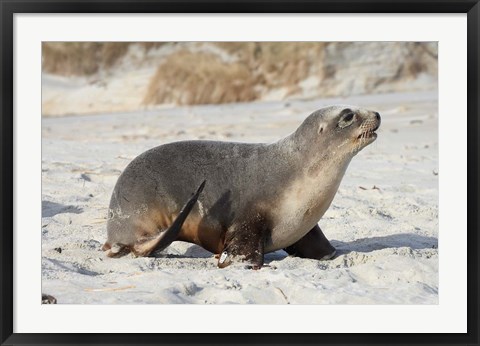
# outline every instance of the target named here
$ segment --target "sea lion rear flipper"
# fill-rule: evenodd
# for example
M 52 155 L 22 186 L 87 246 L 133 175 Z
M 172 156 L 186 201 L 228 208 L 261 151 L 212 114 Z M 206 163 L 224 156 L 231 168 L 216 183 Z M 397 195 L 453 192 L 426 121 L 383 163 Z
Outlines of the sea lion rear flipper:
M 181 230 L 183 224 L 196 202 L 205 185 L 206 181 L 205 179 L 192 196 L 183 207 L 169 228 L 155 237 L 150 239 L 137 242 L 133 247 L 133 252 L 138 256 L 148 256 L 153 251 L 161 251 L 171 244 L 172 242 L 176 240 Z

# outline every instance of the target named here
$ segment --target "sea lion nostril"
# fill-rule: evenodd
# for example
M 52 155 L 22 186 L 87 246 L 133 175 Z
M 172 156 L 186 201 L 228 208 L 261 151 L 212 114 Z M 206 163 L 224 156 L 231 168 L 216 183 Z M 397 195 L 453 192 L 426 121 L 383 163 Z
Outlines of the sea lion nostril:
M 377 112 L 375 112 L 376 119 L 379 121 L 381 120 L 380 114 Z

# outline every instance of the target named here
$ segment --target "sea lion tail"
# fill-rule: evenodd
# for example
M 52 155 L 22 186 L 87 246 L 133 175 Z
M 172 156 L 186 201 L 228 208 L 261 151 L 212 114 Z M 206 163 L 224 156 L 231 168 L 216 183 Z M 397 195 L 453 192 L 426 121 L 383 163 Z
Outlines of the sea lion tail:
M 152 251 L 158 252 L 161 251 L 167 247 L 174 241 L 176 240 L 181 230 L 182 226 L 193 207 L 197 201 L 200 194 L 202 192 L 206 182 L 205 179 L 200 185 L 197 190 L 192 196 L 186 203 L 183 207 L 178 215 L 175 219 L 172 224 L 162 235 L 158 240 L 158 244 L 153 247 Z

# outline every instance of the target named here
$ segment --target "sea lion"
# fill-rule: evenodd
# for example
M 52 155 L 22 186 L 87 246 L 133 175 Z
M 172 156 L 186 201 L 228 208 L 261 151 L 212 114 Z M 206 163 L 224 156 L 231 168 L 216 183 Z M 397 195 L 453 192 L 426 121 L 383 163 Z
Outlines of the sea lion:
M 136 157 L 120 175 L 111 198 L 107 226 L 108 239 L 102 249 L 112 258 L 132 251 L 136 256 L 148 256 L 152 251 L 164 248 L 176 239 L 194 243 L 217 255 L 219 267 L 223 268 L 234 261 L 245 261 L 255 268 L 261 268 L 265 254 L 283 248 L 290 254 L 308 258 L 328 259 L 334 256 L 335 250 L 319 228 L 318 222 L 330 205 L 351 159 L 362 149 L 376 139 L 381 120 L 377 112 L 346 106 L 337 105 L 320 109 L 308 116 L 295 132 L 271 144 L 260 144 L 195 140 L 170 143 L 153 148 Z M 204 182 L 193 197 L 189 197 L 191 188 L 208 179 L 204 192 L 200 195 Z M 181 212 L 182 204 L 188 200 L 187 204 Z

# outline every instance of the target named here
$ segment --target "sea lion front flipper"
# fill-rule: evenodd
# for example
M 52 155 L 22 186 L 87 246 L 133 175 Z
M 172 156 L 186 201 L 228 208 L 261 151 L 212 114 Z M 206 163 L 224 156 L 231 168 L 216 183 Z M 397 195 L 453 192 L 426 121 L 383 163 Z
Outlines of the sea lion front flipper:
M 326 260 L 330 259 L 335 256 L 336 250 L 330 243 L 323 233 L 318 225 L 317 225 L 311 230 L 302 238 L 298 241 L 292 245 L 284 249 L 288 254 L 304 258 L 308 258 L 320 260 Z
M 259 269 L 263 266 L 264 260 L 264 255 L 265 241 L 268 233 L 268 229 L 263 219 L 258 215 L 252 220 L 236 224 L 226 233 L 223 252 L 219 255 L 218 266 L 219 268 L 223 268 L 235 261 L 245 262 L 251 265 L 252 269 Z
M 152 238 L 144 239 L 137 241 L 134 245 L 132 250 L 136 256 L 148 256 L 153 251 L 161 251 L 171 244 L 172 242 L 176 240 L 180 232 L 186 218 L 190 213 L 205 185 L 206 181 L 205 179 L 192 196 L 183 207 L 178 215 L 168 229 Z

